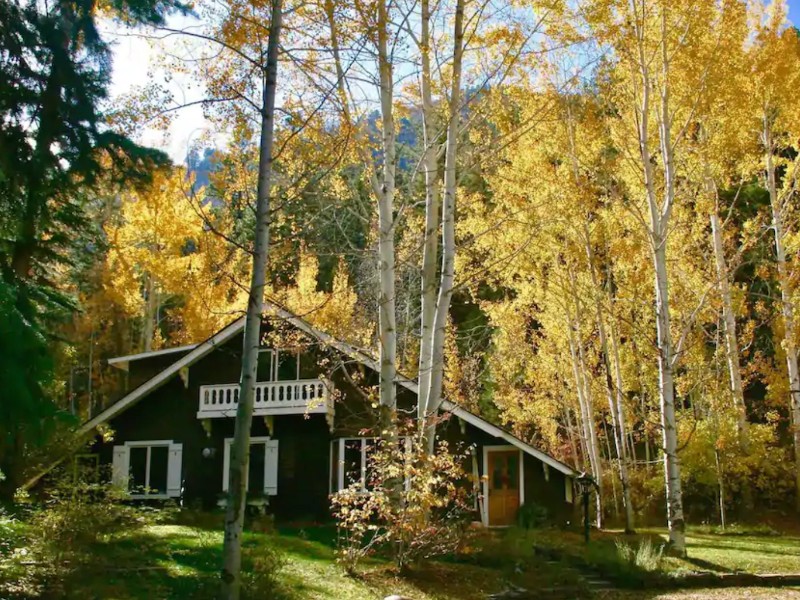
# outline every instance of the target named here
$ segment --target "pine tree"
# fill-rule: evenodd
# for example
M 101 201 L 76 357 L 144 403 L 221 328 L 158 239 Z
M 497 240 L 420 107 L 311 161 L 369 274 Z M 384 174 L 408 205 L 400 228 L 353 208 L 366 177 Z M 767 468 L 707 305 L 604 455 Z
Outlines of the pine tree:
M 100 104 L 106 99 L 110 78 L 110 48 L 97 31 L 96 20 L 99 4 L 91 0 L 63 0 L 52 3 L 11 1 L 0 4 L 0 140 L 0 277 L 3 283 L 0 335 L 9 340 L 16 330 L 37 358 L 29 363 L 30 370 L 19 377 L 13 367 L 13 354 L 2 353 L 0 386 L 5 390 L 22 386 L 26 391 L 17 396 L 14 403 L 28 402 L 16 416 L 28 418 L 3 425 L 5 432 L 18 428 L 17 439 L 5 443 L 0 455 L 18 457 L 25 451 L 24 425 L 53 412 L 53 407 L 44 394 L 44 385 L 51 375 L 46 338 L 53 320 L 75 309 L 74 301 L 60 290 L 52 275 L 57 266 L 69 263 L 77 231 L 85 226 L 84 193 L 106 177 L 117 183 L 144 181 L 152 165 L 167 162 L 164 154 L 143 148 L 108 127 Z M 118 0 L 107 6 L 113 15 L 129 23 L 159 23 L 170 10 L 184 8 L 175 0 Z M 2 490 L 6 497 L 17 486 L 16 471 L 7 473 Z

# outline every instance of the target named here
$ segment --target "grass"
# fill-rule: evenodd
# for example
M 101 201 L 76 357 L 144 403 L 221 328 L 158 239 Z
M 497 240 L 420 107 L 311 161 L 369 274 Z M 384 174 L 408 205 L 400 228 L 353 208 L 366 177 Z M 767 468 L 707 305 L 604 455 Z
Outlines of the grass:
M 675 569 L 708 570 L 721 572 L 780 573 L 800 573 L 800 536 L 766 536 L 744 535 L 729 536 L 704 533 L 695 533 L 690 530 L 687 536 L 687 545 L 688 557 L 684 559 L 668 558 L 666 563 Z M 660 532 L 653 532 L 665 539 L 666 535 Z
M 586 546 L 581 535 L 576 532 L 546 530 L 510 533 L 522 538 L 521 544 L 529 543 L 585 572 L 589 571 L 599 574 L 623 587 L 644 589 L 668 585 L 672 579 L 684 577 L 693 572 L 772 574 L 800 574 L 800 537 L 793 535 L 777 535 L 773 532 L 766 535 L 743 533 L 735 535 L 721 535 L 702 530 L 698 532 L 690 530 L 687 535 L 687 556 L 683 558 L 676 557 L 663 550 L 668 538 L 665 529 L 645 529 L 631 537 L 617 531 L 592 532 L 591 543 Z
M 243 573 L 251 575 L 265 548 L 276 548 L 285 560 L 278 576 L 279 584 L 278 593 L 250 592 L 249 597 L 276 597 L 285 600 L 315 599 L 324 600 L 365 600 L 399 593 L 417 600 L 483 600 L 490 594 L 503 590 L 509 581 L 528 590 L 550 586 L 559 576 L 560 570 L 523 569 L 514 561 L 484 561 L 480 553 L 474 552 L 463 560 L 429 561 L 400 578 L 388 561 L 376 559 L 366 561 L 358 578 L 346 576 L 334 562 L 335 531 L 332 527 L 282 528 L 276 534 L 248 530 L 243 537 Z M 117 600 L 191 598 L 199 600 L 216 597 L 222 550 L 222 525 L 219 517 L 190 514 L 171 522 L 152 524 L 129 531 L 117 532 L 87 549 L 90 560 L 75 565 L 57 579 L 4 589 L 0 585 L 0 598 L 100 598 Z M 3 573 L 0 559 L 0 581 Z
M 761 600 L 800 600 L 800 590 L 794 589 L 759 588 L 727 588 L 725 589 L 711 589 L 685 590 L 670 592 L 622 592 L 617 590 L 604 594 L 597 594 L 597 598 L 605 600 L 742 600 L 756 599 Z
M 418 600 L 482 600 L 512 584 L 531 590 L 562 587 L 570 590 L 564 597 L 577 598 L 589 596 L 574 567 L 580 561 L 618 581 L 627 581 L 640 591 L 615 592 L 605 598 L 670 600 L 674 599 L 799 598 L 800 591 L 751 589 L 665 592 L 647 591 L 648 578 L 704 569 L 719 572 L 800 573 L 800 538 L 792 536 L 760 535 L 719 535 L 706 531 L 688 533 L 689 558 L 661 557 L 659 549 L 666 537 L 663 530 L 646 530 L 631 538 L 618 532 L 595 532 L 588 548 L 579 533 L 554 530 L 526 531 L 515 529 L 500 532 L 480 531 L 464 554 L 443 560 L 430 561 L 400 577 L 386 560 L 372 559 L 365 563 L 358 578 L 345 576 L 334 560 L 335 530 L 331 526 L 282 527 L 276 533 L 246 531 L 243 541 L 243 571 L 250 580 L 251 597 L 269 597 L 264 592 L 252 593 L 253 575 L 276 548 L 285 562 L 279 573 L 279 593 L 273 596 L 288 600 L 364 600 L 398 594 Z M 54 582 L 36 585 L 0 588 L 0 596 L 22 598 L 102 598 L 125 600 L 145 598 L 215 598 L 222 550 L 222 524 L 220 516 L 187 512 L 172 519 L 108 535 L 88 549 L 89 560 L 74 564 Z M 20 573 L 8 571 L 8 551 L 0 540 L 0 580 Z M 541 555 L 542 548 L 555 549 L 564 560 L 552 562 Z M 16 523 L 8 531 L 18 538 L 22 524 Z

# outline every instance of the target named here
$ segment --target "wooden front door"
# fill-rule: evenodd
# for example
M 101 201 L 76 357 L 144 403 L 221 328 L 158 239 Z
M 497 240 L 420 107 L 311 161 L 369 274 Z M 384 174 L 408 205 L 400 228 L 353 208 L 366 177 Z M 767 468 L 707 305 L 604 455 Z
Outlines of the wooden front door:
M 490 526 L 504 526 L 513 524 L 520 505 L 520 453 L 518 449 L 508 450 L 487 450 L 488 482 L 488 522 Z

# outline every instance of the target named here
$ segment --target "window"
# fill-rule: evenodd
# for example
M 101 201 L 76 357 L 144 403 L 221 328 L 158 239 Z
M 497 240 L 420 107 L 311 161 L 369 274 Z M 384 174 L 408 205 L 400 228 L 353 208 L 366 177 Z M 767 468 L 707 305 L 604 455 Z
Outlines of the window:
M 344 489 L 360 482 L 361 488 L 365 491 L 371 487 L 371 457 L 378 445 L 378 438 L 342 438 L 337 440 L 333 440 L 331 444 L 331 466 L 330 489 L 331 493 Z M 406 444 L 406 451 L 410 451 L 410 438 L 404 437 L 400 441 Z
M 274 351 L 267 349 L 260 349 L 258 354 L 257 373 L 257 382 L 267 382 L 274 381 L 273 371 L 274 365 L 273 355 Z
M 573 503 L 573 480 L 569 477 L 565 477 L 565 499 L 567 503 Z
M 257 379 L 258 382 L 293 381 L 300 379 L 300 356 L 298 352 L 289 350 L 267 349 L 260 349 L 258 358 Z
M 252 437 L 250 441 L 250 449 L 248 470 L 246 486 L 249 492 L 260 493 L 267 495 L 277 495 L 278 445 L 278 440 L 273 440 L 268 437 Z M 232 438 L 226 438 L 225 443 L 222 489 L 227 492 L 229 482 Z
M 299 366 L 298 353 L 291 351 L 276 351 L 277 358 L 276 363 L 276 380 L 281 381 L 299 380 Z
M 182 444 L 177 444 L 168 439 L 158 441 L 133 441 L 114 447 L 112 478 L 114 483 L 129 491 L 133 498 L 156 498 L 179 497 L 181 492 Z

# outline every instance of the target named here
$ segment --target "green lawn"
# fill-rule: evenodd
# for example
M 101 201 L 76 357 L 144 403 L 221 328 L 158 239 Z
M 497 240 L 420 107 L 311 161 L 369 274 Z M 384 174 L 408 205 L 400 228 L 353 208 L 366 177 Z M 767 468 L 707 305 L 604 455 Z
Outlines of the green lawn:
M 743 600 L 753 599 L 758 600 L 800 600 L 800 590 L 794 589 L 760 588 L 727 588 L 721 589 L 684 590 L 671 592 L 625 592 L 615 591 L 604 594 L 598 594 L 597 598 L 605 600 Z
M 686 560 L 668 559 L 677 567 L 725 572 L 744 571 L 754 573 L 800 573 L 800 537 L 789 536 L 716 535 L 710 534 L 694 533 L 690 530 L 687 537 L 688 555 Z M 659 532 L 665 540 L 667 534 Z
M 390 594 L 402 594 L 418 600 L 484 600 L 488 594 L 503 590 L 509 580 L 528 589 L 547 587 L 569 576 L 558 570 L 518 569 L 516 563 L 482 565 L 476 554 L 463 560 L 431 561 L 400 578 L 387 561 L 372 560 L 365 564 L 358 578 L 346 576 L 335 562 L 332 528 L 283 529 L 277 534 L 246 532 L 244 539 L 244 571 L 251 582 L 245 597 L 277 597 L 289 600 L 312 599 L 348 600 L 382 598 Z M 153 524 L 133 531 L 114 534 L 90 549 L 89 560 L 83 561 L 56 581 L 47 581 L 37 589 L 34 582 L 0 590 L 0 597 L 87 598 L 130 600 L 135 599 L 188 598 L 197 599 L 214 598 L 217 592 L 222 545 L 221 523 L 216 519 L 206 523 Z M 256 566 L 267 547 L 277 548 L 285 562 L 278 575 L 279 585 L 278 594 L 267 593 L 251 581 Z
M 527 532 L 518 530 L 479 532 L 463 555 L 446 560 L 430 561 L 400 578 L 386 560 L 372 560 L 364 565 L 358 578 L 345 576 L 334 560 L 334 531 L 331 527 L 281 528 L 277 533 L 247 532 L 244 538 L 244 571 L 247 576 L 247 597 L 276 597 L 288 600 L 313 599 L 347 600 L 381 598 L 391 594 L 401 594 L 417 600 L 479 600 L 506 588 L 509 582 L 530 590 L 557 588 L 570 590 L 561 597 L 578 598 L 589 596 L 571 560 L 552 562 L 534 552 L 534 545 L 556 547 L 565 555 L 577 556 L 604 569 L 616 568 L 617 539 L 626 539 L 633 546 L 645 538 L 657 543 L 666 536 L 662 530 L 645 530 L 632 539 L 615 532 L 595 533 L 587 551 L 578 533 L 552 530 Z M 48 580 L 46 566 L 42 567 L 45 578 L 33 579 L 18 570 L 13 573 L 0 552 L 0 598 L 86 598 L 121 599 L 214 598 L 217 591 L 222 542 L 221 517 L 188 512 L 168 521 L 115 533 L 96 543 L 64 572 Z M 689 570 L 776 572 L 800 572 L 800 538 L 789 536 L 718 535 L 690 532 L 688 559 L 666 558 L 659 568 L 676 573 Z M 798 590 L 726 590 L 712 591 L 648 592 L 642 591 L 620 592 L 598 597 L 640 600 L 763 598 L 799 598 Z M 267 548 L 277 548 L 284 564 L 278 576 L 280 594 L 266 593 L 265 582 L 254 575 L 271 555 Z M 637 577 L 633 566 L 622 574 Z M 21 582 L 9 584 L 17 574 Z

